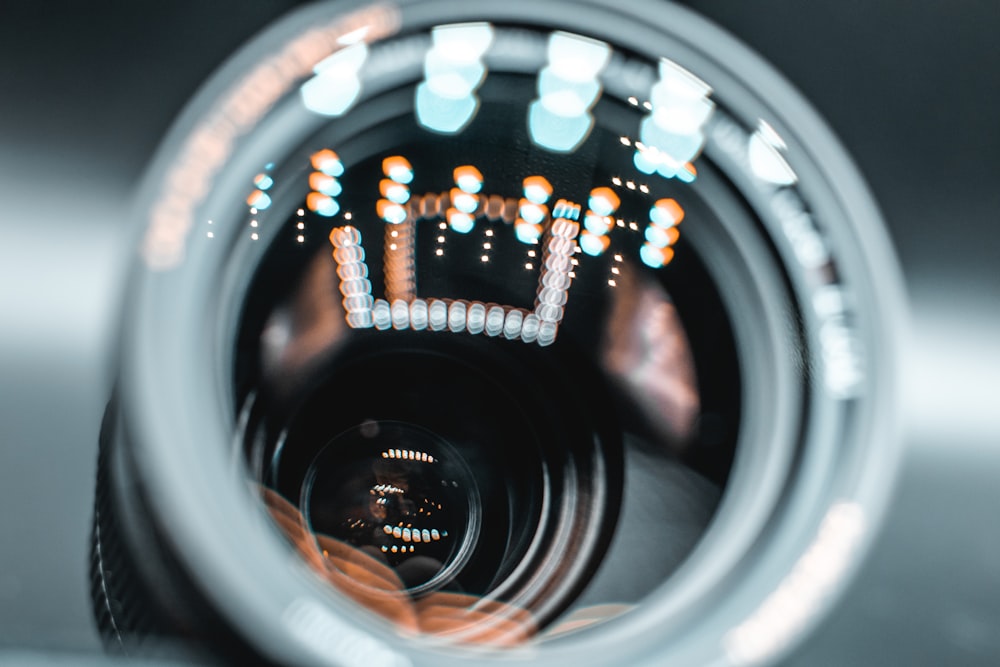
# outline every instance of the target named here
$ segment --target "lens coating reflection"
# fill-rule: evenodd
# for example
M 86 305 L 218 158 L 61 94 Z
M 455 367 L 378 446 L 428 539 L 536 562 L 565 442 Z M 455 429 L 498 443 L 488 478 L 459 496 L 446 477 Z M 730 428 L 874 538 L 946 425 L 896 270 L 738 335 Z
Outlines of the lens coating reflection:
M 659 92 L 652 103 L 608 97 L 600 79 L 615 57 L 607 44 L 571 35 L 536 35 L 542 54 L 534 72 L 506 72 L 491 65 L 491 48 L 502 49 L 506 32 L 489 25 L 489 38 L 472 59 L 481 70 L 460 92 L 473 103 L 459 114 L 433 116 L 428 95 L 446 96 L 450 65 L 431 47 L 429 80 L 367 101 L 362 93 L 353 107 L 306 142 L 304 163 L 274 169 L 275 188 L 304 194 L 286 198 L 295 214 L 283 221 L 270 209 L 278 231 L 258 270 L 245 313 L 237 382 L 258 391 L 247 439 L 250 463 L 260 482 L 293 502 L 279 525 L 314 569 L 343 593 L 405 629 L 466 642 L 507 644 L 570 632 L 629 609 L 681 564 L 711 519 L 732 464 L 739 418 L 739 377 L 731 331 L 718 294 L 685 229 L 716 224 L 707 195 L 729 197 L 698 158 L 714 108 L 710 89 L 678 65 L 647 66 Z M 642 467 L 663 472 L 677 494 L 623 488 L 622 470 L 648 484 Z M 655 552 L 669 535 L 669 558 L 641 572 L 629 570 L 637 550 Z M 580 80 L 567 68 L 577 50 L 593 70 Z M 367 54 L 376 71 L 381 45 L 373 44 Z M 572 111 L 587 127 L 568 127 L 565 116 Z M 544 110 L 561 129 L 535 121 Z M 663 499 L 681 498 L 679 507 L 663 507 Z M 671 109 L 687 115 L 671 122 Z
M 399 423 L 369 421 L 338 436 L 323 449 L 310 466 L 302 491 L 301 505 L 305 510 L 307 526 L 314 534 L 328 535 L 361 551 L 392 569 L 411 594 L 443 587 L 463 565 L 478 537 L 481 510 L 478 489 L 471 473 L 454 451 L 439 438 L 420 428 Z

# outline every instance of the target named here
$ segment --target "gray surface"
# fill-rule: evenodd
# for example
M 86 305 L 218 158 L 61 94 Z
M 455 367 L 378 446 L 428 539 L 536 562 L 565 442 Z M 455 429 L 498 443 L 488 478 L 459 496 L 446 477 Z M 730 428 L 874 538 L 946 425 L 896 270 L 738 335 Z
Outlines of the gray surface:
M 994 0 L 894 2 L 759 0 L 698 0 L 686 3 L 716 19 L 776 64 L 819 108 L 861 166 L 884 210 L 904 265 L 915 323 L 915 348 L 908 351 L 907 446 L 903 472 L 884 533 L 858 581 L 826 625 L 787 661 L 792 665 L 1000 664 L 1000 531 L 996 517 L 1000 461 L 1000 240 L 1000 125 L 997 121 L 1000 7 Z M 278 2 L 161 3 L 138 8 L 122 1 L 111 5 L 56 3 L 3 12 L 0 31 L 0 247 L 0 645 L 64 650 L 97 648 L 88 609 L 86 559 L 96 435 L 109 381 L 110 318 L 122 276 L 129 193 L 158 138 L 186 98 L 231 49 L 281 8 Z

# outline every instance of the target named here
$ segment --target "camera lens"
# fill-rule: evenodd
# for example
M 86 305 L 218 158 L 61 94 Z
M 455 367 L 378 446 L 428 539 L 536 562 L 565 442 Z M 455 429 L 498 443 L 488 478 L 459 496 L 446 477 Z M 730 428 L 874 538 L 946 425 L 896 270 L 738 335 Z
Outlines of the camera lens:
M 282 664 L 446 664 L 486 654 L 542 664 L 596 662 L 614 645 L 616 662 L 759 663 L 785 651 L 819 615 L 853 566 L 876 519 L 892 462 L 892 327 L 900 298 L 879 218 L 853 168 L 812 112 L 762 62 L 683 8 L 644 2 L 627 9 L 594 2 L 376 4 L 345 12 L 337 4 L 297 12 L 234 58 L 181 120 L 150 177 L 142 208 L 147 224 L 123 325 L 120 394 L 108 415 L 94 556 L 99 609 L 122 607 L 100 555 L 121 540 L 144 589 L 125 606 L 155 609 L 158 632 L 193 637 L 222 651 L 239 650 Z M 116 640 L 150 630 L 110 613 L 105 633 Z M 221 647 L 199 634 L 190 618 L 205 619 L 231 637 Z

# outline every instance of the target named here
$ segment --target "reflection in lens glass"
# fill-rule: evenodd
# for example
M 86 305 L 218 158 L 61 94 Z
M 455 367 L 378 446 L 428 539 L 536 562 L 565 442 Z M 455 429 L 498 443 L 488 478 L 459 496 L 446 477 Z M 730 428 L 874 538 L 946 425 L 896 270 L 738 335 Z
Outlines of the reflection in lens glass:
M 336 590 L 405 631 L 466 643 L 506 645 L 573 632 L 630 609 L 683 562 L 712 517 L 732 460 L 739 414 L 739 375 L 729 323 L 719 295 L 686 229 L 715 225 L 715 208 L 705 197 L 730 198 L 708 169 L 704 185 L 696 168 L 716 106 L 709 86 L 674 62 L 634 63 L 644 84 L 626 96 L 610 73 L 625 58 L 604 41 L 567 33 L 518 32 L 485 23 L 438 26 L 422 36 L 422 66 L 408 83 L 379 81 L 394 57 L 386 44 L 357 42 L 320 63 L 301 89 L 298 103 L 317 128 L 295 153 L 254 181 L 254 234 L 270 231 L 244 307 L 236 377 L 247 415 L 244 439 L 249 469 L 275 522 L 306 563 Z

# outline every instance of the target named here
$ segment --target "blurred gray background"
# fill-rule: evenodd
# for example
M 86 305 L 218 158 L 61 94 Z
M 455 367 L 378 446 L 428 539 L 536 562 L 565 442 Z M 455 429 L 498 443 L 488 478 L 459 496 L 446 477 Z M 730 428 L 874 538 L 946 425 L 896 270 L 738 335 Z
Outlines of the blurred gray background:
M 685 3 L 720 23 L 770 60 L 812 101 L 855 157 L 883 209 L 906 277 L 913 319 L 913 344 L 906 352 L 906 455 L 890 515 L 874 554 L 848 595 L 821 630 L 791 657 L 790 665 L 1000 665 L 1000 524 L 1000 208 L 1000 4 L 993 0 L 693 0 Z M 131 194 L 163 132 L 199 85 L 240 43 L 297 3 L 266 0 L 150 3 L 62 1 L 0 5 L 0 660 L 33 648 L 58 654 L 99 649 L 89 612 L 87 558 L 97 434 L 111 379 L 116 303 L 123 284 L 132 232 L 128 217 Z

